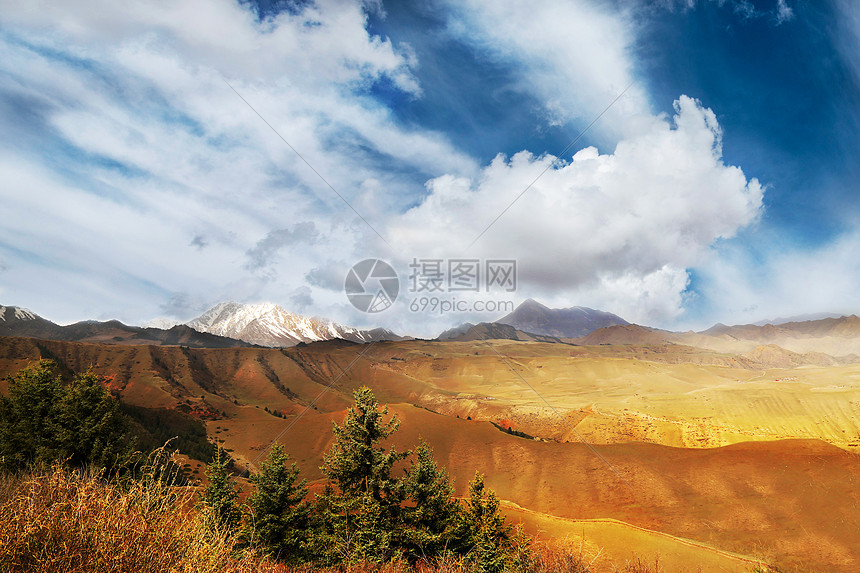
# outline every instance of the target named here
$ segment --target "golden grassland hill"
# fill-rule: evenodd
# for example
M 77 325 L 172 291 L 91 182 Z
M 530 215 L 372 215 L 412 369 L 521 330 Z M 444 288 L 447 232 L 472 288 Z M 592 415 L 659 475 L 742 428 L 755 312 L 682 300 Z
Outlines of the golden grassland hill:
M 9 374 L 40 358 L 54 358 L 71 370 L 96 369 L 126 401 L 150 407 L 178 407 L 211 414 L 210 419 L 243 408 L 266 409 L 281 416 L 298 414 L 311 404 L 319 412 L 342 410 L 349 401 L 347 386 L 363 383 L 370 385 L 383 402 L 415 404 L 454 417 L 503 422 L 530 435 L 560 441 L 576 441 L 582 436 L 595 443 L 642 441 L 680 447 L 713 447 L 745 441 L 799 438 L 820 439 L 849 450 L 860 448 L 860 365 L 772 367 L 747 356 L 730 355 L 671 344 L 645 346 L 576 346 L 516 341 L 446 342 L 411 341 L 363 346 L 334 341 L 289 349 L 244 348 L 216 350 L 147 346 L 113 346 L 4 337 L 0 339 L 0 374 Z M 332 392 L 327 386 L 348 369 Z
M 504 499 L 532 511 L 567 519 L 615 519 L 639 527 L 788 566 L 834 571 L 860 571 L 857 485 L 860 463 L 850 450 L 857 445 L 860 392 L 860 365 L 806 366 L 783 369 L 757 369 L 736 356 L 669 344 L 650 346 L 580 346 L 504 340 L 473 342 L 412 341 L 364 346 L 335 341 L 290 349 L 233 348 L 213 350 L 152 346 L 118 346 L 0 337 L 0 374 L 9 374 L 39 358 L 53 358 L 70 370 L 94 368 L 126 402 L 150 407 L 187 408 L 204 419 L 211 437 L 222 440 L 240 464 L 257 464 L 268 443 L 278 436 L 310 479 L 319 479 L 320 456 L 331 444 L 331 422 L 341 420 L 354 388 L 366 384 L 404 420 L 395 442 L 402 449 L 425 437 L 454 476 L 460 493 L 476 469 L 488 474 L 487 483 Z M 503 421 L 543 440 L 526 439 L 505 433 L 490 423 Z M 583 435 L 594 449 L 578 442 Z

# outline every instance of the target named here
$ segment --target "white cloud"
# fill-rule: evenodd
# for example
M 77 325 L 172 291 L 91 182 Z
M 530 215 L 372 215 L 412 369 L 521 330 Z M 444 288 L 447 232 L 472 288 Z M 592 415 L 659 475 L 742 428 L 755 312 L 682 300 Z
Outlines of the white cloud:
M 608 5 L 592 2 L 555 2 L 551 0 L 540 0 L 533 2 L 468 0 L 447 2 L 452 14 L 449 24 L 450 32 L 460 40 L 474 46 L 483 56 L 508 65 L 513 64 L 518 72 L 518 90 L 533 94 L 542 102 L 548 124 L 563 124 L 576 119 L 581 128 L 593 120 L 627 87 L 631 86 L 627 92 L 607 113 L 595 127 L 595 131 L 607 134 L 611 140 L 634 132 L 642 128 L 638 124 L 643 121 L 647 124 L 650 117 L 650 105 L 643 86 L 636 82 L 634 50 L 635 28 L 633 15 L 623 11 L 611 11 Z
M 794 18 L 794 13 L 792 8 L 787 4 L 786 0 L 777 0 L 777 6 L 775 10 L 775 16 L 777 25 L 790 21 Z
M 549 169 L 467 254 L 482 257 L 517 258 L 522 286 L 535 290 L 567 293 L 570 298 L 597 300 L 635 321 L 667 322 L 682 313 L 682 294 L 687 282 L 685 269 L 701 264 L 715 240 L 731 237 L 740 229 L 754 222 L 761 212 L 763 188 L 755 178 L 748 180 L 740 168 L 723 164 L 720 129 L 712 111 L 685 95 L 676 102 L 676 116 L 653 121 L 651 130 L 620 141 L 613 154 L 601 154 L 593 147 L 578 152 L 569 163 Z M 392 221 L 387 232 L 397 244 L 409 245 L 414 256 L 462 257 L 472 239 L 555 159 L 522 152 L 509 159 L 498 156 L 476 180 L 444 176 L 428 183 L 430 193 L 423 203 Z
M 752 257 L 736 247 L 723 250 L 698 270 L 702 278 L 702 296 L 708 300 L 712 311 L 702 319 L 711 323 L 719 321 L 731 324 L 742 324 L 779 316 L 786 317 L 824 312 L 833 312 L 849 314 L 858 312 L 857 285 L 860 281 L 860 230 L 856 227 L 829 243 L 813 249 L 779 248 L 769 249 L 769 256 L 763 260 Z
M 132 322 L 152 317 L 161 303 L 183 293 L 196 300 L 267 298 L 283 302 L 303 284 L 303 275 L 326 259 L 353 259 L 369 233 L 331 190 L 224 84 L 227 79 L 325 178 L 372 221 L 413 202 L 421 187 L 400 172 L 472 174 L 476 163 L 437 133 L 397 125 L 387 109 L 365 95 L 372 83 L 384 76 L 405 93 L 420 98 L 421 90 L 411 71 L 415 55 L 367 32 L 365 7 L 359 2 L 321 0 L 298 15 L 285 14 L 261 23 L 247 7 L 232 0 L 164 2 L 137 0 L 121 4 L 96 0 L 83 3 L 0 2 L 1 96 L 24 102 L 29 115 L 1 118 L 7 122 L 33 121 L 22 128 L 29 138 L 48 132 L 33 148 L 22 147 L 17 140 L 5 139 L 0 190 L 5 217 L 3 254 L 16 273 L 3 281 L 11 304 L 26 304 L 62 321 L 110 313 Z M 273 233 L 305 221 L 319 231 L 314 244 L 295 249 L 262 274 L 243 268 L 248 256 Z M 60 298 L 48 286 L 61 274 L 68 287 Z M 44 142 L 63 142 L 42 153 Z M 27 287 L 40 281 L 46 288 Z
M 371 232 L 225 83 L 225 79 L 397 248 L 395 263 L 430 255 L 515 257 L 520 261 L 521 291 L 561 305 L 584 304 L 618 312 L 629 319 L 652 323 L 672 320 L 682 312 L 688 269 L 707 258 L 711 244 L 753 222 L 761 209 L 761 186 L 721 160 L 721 134 L 714 114 L 690 98 L 680 97 L 675 118 L 653 116 L 643 85 L 636 83 L 597 125 L 611 154 L 588 148 L 547 172 L 468 254 L 463 250 L 475 236 L 554 160 L 524 151 L 482 167 L 438 132 L 402 125 L 367 90 L 384 77 L 409 97 L 421 98 L 424 89 L 414 77 L 415 53 L 366 32 L 368 4 L 343 0 L 318 0 L 301 13 L 260 22 L 245 5 L 229 0 L 41 2 L 0 1 L 0 95 L 27 102 L 40 113 L 26 127 L 30 136 L 62 143 L 41 154 L 8 138 L 0 162 L 0 194 L 6 223 L 0 231 L 0 252 L 10 268 L 3 275 L 3 295 L 59 321 L 112 315 L 134 323 L 166 311 L 179 316 L 220 300 L 273 300 L 282 304 L 311 305 L 313 313 L 363 325 L 379 322 L 409 333 L 420 329 L 402 305 L 382 316 L 363 316 L 349 306 L 340 290 L 346 268 L 361 258 L 387 254 Z M 542 101 L 548 123 L 589 122 L 636 77 L 634 18 L 594 3 L 470 2 L 450 4 L 449 32 L 484 56 L 512 66 L 520 90 Z M 285 240 L 298 223 L 316 230 L 313 243 Z M 421 318 L 425 334 L 435 334 L 449 317 Z M 425 191 L 415 181 L 428 178 Z

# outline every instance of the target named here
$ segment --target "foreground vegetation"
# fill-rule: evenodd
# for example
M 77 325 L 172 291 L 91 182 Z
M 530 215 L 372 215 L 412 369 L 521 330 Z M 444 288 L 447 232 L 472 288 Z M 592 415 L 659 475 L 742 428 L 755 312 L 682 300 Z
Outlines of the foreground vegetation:
M 63 379 L 52 364 L 43 362 L 10 378 L 9 396 L 0 398 L 0 460 L 7 473 L 0 487 L 0 572 L 152 572 L 315 571 L 453 573 L 498 573 L 518 571 L 529 573 L 575 573 L 591 571 L 591 563 L 580 546 L 535 541 L 512 527 L 500 513 L 496 495 L 485 488 L 482 475 L 474 475 L 467 500 L 457 500 L 447 472 L 436 465 L 429 445 L 420 443 L 414 452 L 398 452 L 383 445 L 399 424 L 365 387 L 356 391 L 343 425 L 334 424 L 335 442 L 322 461 L 327 483 L 314 496 L 279 444 L 275 444 L 257 472 L 249 477 L 250 491 L 241 492 L 226 456 L 219 449 L 207 469 L 207 484 L 203 488 L 189 487 L 163 447 L 147 455 L 131 449 L 136 442 L 134 421 L 91 373 Z M 658 571 L 657 565 L 634 563 L 621 570 L 632 573 Z
M 364 563 L 334 567 L 286 564 L 251 550 L 237 548 L 235 536 L 211 527 L 211 518 L 204 512 L 192 510 L 197 495 L 192 488 L 170 486 L 156 476 L 123 484 L 111 482 L 96 474 L 71 471 L 58 465 L 49 471 L 6 478 L 0 487 L 0 570 L 11 573 L 68 573 L 84 571 L 91 573 L 252 573 L 303 573 L 318 572 L 371 573 L 469 573 L 475 570 L 463 561 L 450 557 L 418 560 L 415 564 L 399 561 L 380 564 Z M 584 573 L 591 570 L 578 544 L 534 542 L 531 561 L 523 571 L 534 573 Z M 642 563 L 632 563 L 619 570 L 628 573 L 651 573 L 658 569 Z

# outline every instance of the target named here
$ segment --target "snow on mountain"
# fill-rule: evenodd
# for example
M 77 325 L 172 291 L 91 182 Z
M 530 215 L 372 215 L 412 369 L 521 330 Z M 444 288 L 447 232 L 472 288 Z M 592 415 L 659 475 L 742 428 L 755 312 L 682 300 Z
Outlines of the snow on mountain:
M 367 342 L 383 340 L 398 340 L 403 338 L 386 329 L 362 330 L 338 324 L 329 320 L 306 317 L 292 313 L 273 303 L 243 304 L 232 302 L 224 302 L 213 307 L 186 324 L 199 331 L 237 339 L 262 346 L 277 347 L 293 346 L 301 342 L 305 343 L 339 338 L 356 342 Z
M 174 327 L 180 325 L 184 324 L 182 321 L 167 317 L 158 317 L 147 322 L 142 325 L 141 324 L 142 328 L 154 328 L 164 330 L 169 330 Z
M 30 320 L 35 320 L 39 317 L 34 313 L 26 309 L 12 306 L 9 307 L 0 305 L 0 321 L 7 322 L 7 321 Z

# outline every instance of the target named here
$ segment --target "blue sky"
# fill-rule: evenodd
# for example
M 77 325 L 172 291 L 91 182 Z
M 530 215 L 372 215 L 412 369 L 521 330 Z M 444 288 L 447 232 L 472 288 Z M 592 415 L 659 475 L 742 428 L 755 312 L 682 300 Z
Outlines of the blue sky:
M 138 324 L 158 316 L 187 321 L 221 300 L 276 302 L 295 312 L 427 336 L 463 320 L 493 320 L 498 313 L 417 314 L 408 307 L 420 293 L 404 292 L 391 310 L 368 316 L 351 307 L 341 288 L 349 266 L 367 257 L 390 260 L 405 282 L 413 259 L 517 259 L 518 291 L 491 295 L 517 302 L 531 296 L 553 306 L 585 305 L 618 313 L 631 321 L 670 328 L 704 328 L 717 321 L 736 323 L 815 312 L 856 312 L 860 261 L 860 161 L 860 8 L 851 2 L 692 0 L 588 2 L 443 1 L 421 2 L 259 2 L 184 0 L 169 4 L 138 0 L 120 6 L 101 0 L 65 3 L 6 3 L 0 10 L 0 214 L 0 304 L 25 306 L 56 322 L 114 318 Z M 557 155 L 623 92 L 621 97 L 562 157 Z M 491 294 L 441 293 L 473 304 Z M 501 213 L 479 241 L 471 242 Z

